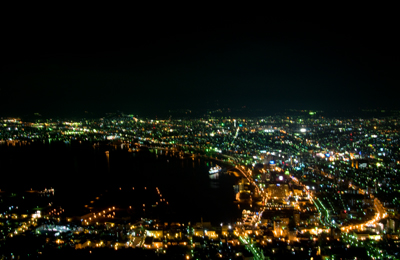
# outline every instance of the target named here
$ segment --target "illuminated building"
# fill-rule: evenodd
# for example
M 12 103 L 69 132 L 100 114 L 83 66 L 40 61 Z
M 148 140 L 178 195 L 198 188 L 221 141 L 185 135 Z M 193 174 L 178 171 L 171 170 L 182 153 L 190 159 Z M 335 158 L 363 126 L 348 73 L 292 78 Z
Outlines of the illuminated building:
M 267 188 L 267 192 L 269 196 L 269 197 L 273 198 L 282 199 L 286 199 L 289 195 L 289 188 L 288 184 L 280 183 L 276 183 L 274 184 L 269 184 Z
M 288 236 L 288 230 L 289 218 L 281 218 L 274 221 L 274 236 L 277 237 L 284 237 Z

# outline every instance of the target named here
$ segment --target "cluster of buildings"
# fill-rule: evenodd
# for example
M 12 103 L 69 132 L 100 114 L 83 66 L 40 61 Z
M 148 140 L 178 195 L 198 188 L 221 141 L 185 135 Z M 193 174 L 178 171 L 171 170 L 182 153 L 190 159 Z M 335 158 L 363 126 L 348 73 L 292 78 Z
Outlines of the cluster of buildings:
M 311 111 L 307 114 L 293 115 L 286 114 L 266 117 L 248 118 L 215 117 L 209 116 L 197 119 L 171 119 L 165 120 L 143 119 L 132 116 L 119 116 L 88 120 L 73 121 L 61 120 L 38 120 L 34 122 L 24 122 L 17 118 L 0 118 L 0 145 L 16 146 L 55 142 L 72 143 L 92 142 L 94 146 L 100 142 L 106 142 L 116 149 L 135 151 L 141 147 L 164 149 L 192 156 L 205 156 L 233 168 L 245 178 L 237 185 L 237 202 L 252 203 L 251 211 L 244 210 L 242 219 L 230 224 L 232 228 L 216 227 L 206 227 L 203 222 L 196 226 L 188 223 L 161 223 L 145 221 L 138 225 L 123 226 L 124 243 L 98 241 L 94 244 L 130 247 L 138 245 L 162 253 L 170 246 L 187 247 L 189 259 L 194 257 L 193 248 L 203 248 L 206 240 L 207 247 L 224 256 L 244 256 L 238 251 L 226 251 L 225 244 L 228 248 L 245 247 L 255 257 L 274 256 L 276 251 L 280 254 L 325 256 L 329 254 L 338 255 L 355 250 L 356 254 L 365 254 L 370 257 L 380 259 L 384 252 L 387 257 L 398 258 L 400 227 L 400 180 L 397 176 L 400 166 L 399 124 L 400 114 L 380 117 L 350 118 L 326 117 Z M 83 241 L 78 248 L 91 247 Z M 168 240 L 170 236 L 175 237 L 173 241 Z M 78 232 L 70 229 L 71 234 Z

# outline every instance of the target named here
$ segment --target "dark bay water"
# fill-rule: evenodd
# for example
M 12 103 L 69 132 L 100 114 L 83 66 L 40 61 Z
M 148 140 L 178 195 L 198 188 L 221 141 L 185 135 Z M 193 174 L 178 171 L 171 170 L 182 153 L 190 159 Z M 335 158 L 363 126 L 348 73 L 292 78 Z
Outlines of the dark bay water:
M 125 150 L 114 150 L 110 147 L 105 145 L 95 149 L 91 144 L 84 144 L 74 143 L 68 146 L 62 143 L 42 144 L 37 143 L 30 145 L 15 146 L 0 145 L 0 189 L 8 191 L 38 190 L 51 187 L 55 189 L 55 197 L 67 208 L 83 208 L 98 196 L 102 195 L 108 199 L 101 206 L 106 206 L 111 203 L 123 207 L 130 205 L 134 207 L 147 203 L 155 203 L 154 196 L 157 186 L 168 203 L 168 207 L 160 208 L 156 217 L 164 218 L 168 214 L 168 220 L 200 222 L 202 217 L 204 221 L 210 221 L 215 224 L 222 222 L 234 222 L 240 215 L 240 211 L 234 202 L 235 198 L 233 187 L 235 183 L 235 178 L 226 174 L 210 177 L 208 171 L 211 166 L 215 166 L 215 162 L 198 159 L 182 159 L 170 154 L 166 155 L 165 151 L 142 151 L 134 153 L 130 153 Z M 108 160 L 105 153 L 106 149 L 110 151 Z

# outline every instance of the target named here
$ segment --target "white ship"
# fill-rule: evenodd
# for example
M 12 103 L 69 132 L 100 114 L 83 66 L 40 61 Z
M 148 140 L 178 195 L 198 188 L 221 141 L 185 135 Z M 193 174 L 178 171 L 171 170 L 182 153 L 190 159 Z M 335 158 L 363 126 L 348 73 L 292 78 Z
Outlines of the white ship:
M 216 165 L 215 167 L 211 167 L 209 171 L 210 176 L 212 174 L 219 173 L 222 169 L 220 166 Z

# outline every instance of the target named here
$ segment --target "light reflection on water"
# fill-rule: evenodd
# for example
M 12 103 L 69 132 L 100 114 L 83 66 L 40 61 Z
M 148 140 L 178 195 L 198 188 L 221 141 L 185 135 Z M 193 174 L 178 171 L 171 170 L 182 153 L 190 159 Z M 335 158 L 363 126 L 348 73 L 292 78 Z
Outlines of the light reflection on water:
M 109 148 L 78 145 L 70 145 L 54 146 L 52 141 L 52 145 L 14 147 L 2 145 L 0 160 L 3 172 L 14 172 L 14 180 L 9 183 L 4 183 L 0 187 L 2 189 L 11 187 L 13 182 L 15 187 L 32 188 L 40 190 L 50 186 L 55 188 L 57 194 L 64 194 L 72 200 L 76 200 L 81 204 L 87 204 L 86 198 L 105 190 L 115 187 L 125 189 L 124 185 L 131 187 L 159 187 L 168 199 L 177 217 L 199 221 L 201 216 L 206 221 L 213 221 L 217 222 L 234 220 L 241 215 L 234 203 L 235 197 L 233 186 L 235 182 L 235 177 L 222 173 L 211 175 L 207 172 L 214 163 L 201 158 L 188 157 L 181 159 L 178 154 L 157 149 L 156 153 L 115 151 Z M 127 197 L 122 200 L 135 200 L 135 198 Z M 24 174 L 25 178 L 16 178 L 20 174 Z M 41 171 L 33 171 L 38 168 Z M 109 154 L 104 153 L 109 150 Z
M 216 174 L 209 174 L 209 178 L 212 180 L 218 180 L 219 178 L 219 173 L 214 173 Z

